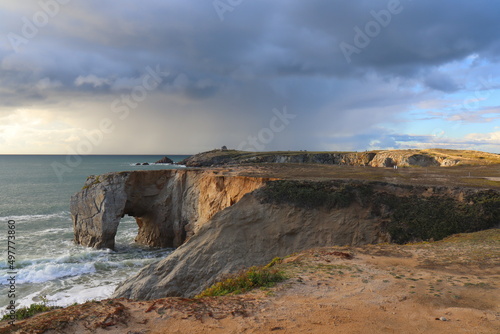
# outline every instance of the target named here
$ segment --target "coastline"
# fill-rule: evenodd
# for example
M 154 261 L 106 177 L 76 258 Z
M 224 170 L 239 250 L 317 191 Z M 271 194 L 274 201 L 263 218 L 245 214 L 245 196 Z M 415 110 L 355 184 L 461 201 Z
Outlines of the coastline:
M 284 258 L 279 268 L 287 273 L 288 279 L 274 287 L 256 290 L 240 295 L 191 299 L 173 297 L 148 301 L 134 301 L 123 299 L 112 299 L 86 303 L 48 312 L 16 323 L 15 327 L 7 326 L 5 322 L 0 323 L 0 333 L 55 333 L 59 332 L 86 333 L 104 333 L 145 332 L 155 334 L 163 333 L 166 327 L 173 333 L 299 333 L 307 330 L 314 333 L 349 333 L 362 332 L 369 328 L 374 333 L 386 333 L 390 331 L 405 333 L 431 332 L 448 333 L 495 333 L 500 324 L 499 305 L 494 301 L 500 287 L 496 278 L 500 273 L 500 228 L 475 233 L 453 236 L 439 242 L 408 245 L 381 244 L 358 247 L 328 247 L 301 252 Z M 341 258 L 336 253 L 349 253 L 353 258 Z
M 322 246 L 328 247 L 333 244 L 351 245 L 349 249 L 363 253 L 364 243 L 375 243 L 390 239 L 385 238 L 379 239 L 388 232 L 383 230 L 373 233 L 378 239 L 373 239 L 353 230 L 350 226 L 356 226 L 350 223 L 346 225 L 348 233 L 354 233 L 352 238 L 333 241 L 323 237 L 327 235 L 325 228 L 332 229 L 332 233 L 340 230 L 334 225 L 334 221 L 342 221 L 339 215 L 356 215 L 355 221 L 360 219 L 360 213 L 366 211 L 367 217 L 376 222 L 378 213 L 373 217 L 374 212 L 382 212 L 381 220 L 377 223 L 387 224 L 387 218 L 392 217 L 395 208 L 388 207 L 380 211 L 381 207 L 374 211 L 373 205 L 378 202 L 365 196 L 373 194 L 373 190 L 387 194 L 394 192 L 394 198 L 414 198 L 423 203 L 436 196 L 455 196 L 458 201 L 470 205 L 476 202 L 480 205 L 484 204 L 481 199 L 469 201 L 464 200 L 476 194 L 494 204 L 496 200 L 496 195 L 500 189 L 500 182 L 495 181 L 500 175 L 497 165 L 477 165 L 473 164 L 450 167 L 411 167 L 397 169 L 389 167 L 343 166 L 325 164 L 287 163 L 242 163 L 225 165 L 209 168 L 185 168 L 182 172 L 168 173 L 172 175 L 178 175 L 179 180 L 188 180 L 187 175 L 192 172 L 197 175 L 206 175 L 211 177 L 204 179 L 189 181 L 171 194 L 185 194 L 188 188 L 192 194 L 198 194 L 208 204 L 220 203 L 223 198 L 228 201 L 228 206 L 222 206 L 215 210 L 203 206 L 195 210 L 202 210 L 199 212 L 212 212 L 207 217 L 206 226 L 197 227 L 193 224 L 191 227 L 194 234 L 188 236 L 187 241 L 173 253 L 174 259 L 166 261 L 178 262 L 178 266 L 173 270 L 166 270 L 175 273 L 179 277 L 172 277 L 180 282 L 185 280 L 184 275 L 194 275 L 185 263 L 188 258 L 194 269 L 203 271 L 203 266 L 207 264 L 207 260 L 200 262 L 196 254 L 208 253 L 214 260 L 225 262 L 236 266 L 214 273 L 213 279 L 219 277 L 222 272 L 233 272 L 239 268 L 252 265 L 263 265 L 262 260 L 269 257 L 268 261 L 274 256 L 287 256 L 295 251 L 306 252 L 311 248 Z M 231 232 L 229 236 L 237 236 L 231 230 L 225 231 L 225 227 L 230 225 L 225 221 L 234 222 L 245 221 L 244 217 L 251 217 L 248 228 L 258 231 L 268 231 L 267 236 L 272 240 L 286 240 L 285 243 L 279 242 L 278 253 L 268 252 L 256 262 L 235 262 L 231 259 L 225 259 L 226 255 L 213 253 L 207 245 L 213 244 L 216 250 L 220 245 L 220 240 L 228 240 L 230 244 L 226 247 L 229 253 L 234 245 L 239 245 L 244 254 L 254 254 L 255 250 L 247 247 L 244 243 L 228 238 L 227 232 Z M 230 180 L 253 178 L 259 179 L 264 177 L 268 180 L 274 179 L 279 180 L 286 187 L 280 190 L 279 186 L 272 191 L 278 191 L 266 200 L 262 193 L 268 191 L 270 183 L 259 185 L 260 189 L 250 188 L 233 199 L 225 193 Z M 162 177 L 154 178 L 152 187 L 148 186 L 139 182 L 136 190 L 132 190 L 133 198 L 140 198 L 144 196 L 150 200 L 152 195 L 170 189 L 172 182 L 166 182 L 168 178 Z M 311 244 L 297 243 L 303 245 L 303 248 L 287 248 L 287 245 L 298 244 L 292 240 L 298 236 L 306 236 L 311 230 L 322 234 L 322 238 L 310 237 L 309 240 L 323 239 L 327 243 Z M 88 193 L 90 201 L 96 195 L 92 193 L 96 186 L 103 187 L 103 192 L 111 194 L 109 185 L 101 180 L 99 176 L 94 176 L 82 190 Z M 283 222 L 289 221 L 296 214 L 297 226 L 304 225 L 304 221 L 311 218 L 309 231 L 292 228 L 295 232 L 291 233 L 283 224 L 283 233 L 278 231 L 282 228 L 275 229 Z M 311 202 L 302 197 L 282 197 L 283 189 L 288 193 L 302 193 L 318 200 Z M 151 287 L 145 285 L 152 294 L 147 299 L 153 300 L 162 294 L 154 291 L 155 282 Z M 185 202 L 188 207 L 192 206 L 196 197 L 189 195 L 185 200 L 177 196 L 177 199 Z M 122 299 L 111 299 L 109 305 L 122 308 L 117 304 L 130 303 Z M 200 240 L 205 240 L 199 245 L 205 252 L 197 252 L 190 249 Z M 260 219 L 255 210 L 265 213 L 261 218 L 263 225 L 255 225 L 254 219 Z M 161 274 L 169 266 L 160 261 L 160 266 L 155 270 Z M 140 280 L 145 278 L 149 279 L 147 272 L 155 266 L 150 266 L 150 269 L 141 270 L 143 277 L 138 276 Z M 183 295 L 182 289 L 170 296 L 177 296 L 192 297 L 188 294 Z M 136 175 L 159 175 L 158 172 L 141 172 Z M 131 206 L 129 214 L 135 215 L 138 209 Z M 182 249 L 188 254 L 187 258 L 179 258 Z M 91 306 L 87 302 L 86 304 L 91 314 L 93 307 L 101 308 L 97 305 Z M 197 286 L 204 289 L 207 283 L 215 282 L 211 280 Z M 133 172 L 121 172 L 116 175 L 133 175 Z M 315 220 L 327 222 L 322 228 Z M 273 226 L 265 222 L 270 218 L 274 221 Z M 138 301 L 133 308 L 148 302 L 142 302 Z M 235 189 L 244 189 L 235 183 Z M 221 191 L 220 196 L 213 192 L 214 190 Z M 327 213 L 327 216 L 318 215 L 319 212 Z M 280 198 L 286 202 L 275 201 L 276 198 Z M 322 207 L 322 203 L 327 203 L 329 207 Z M 168 280 L 161 284 L 171 285 Z M 202 183 L 204 188 L 196 189 Z M 348 211 L 342 211 L 345 204 Z M 373 189 L 367 192 L 366 186 Z M 476 210 L 481 213 L 481 208 L 474 208 Z M 195 217 L 186 220 L 199 220 Z M 146 189 L 147 195 L 141 194 Z M 278 213 L 283 210 L 283 217 Z M 176 299 L 168 299 L 168 303 Z M 215 194 L 207 197 L 209 193 Z M 330 206 L 331 202 L 337 204 Z M 156 304 L 151 304 L 152 309 Z M 164 200 L 160 197 L 160 203 Z M 362 229 L 366 233 L 366 227 Z M 195 288 L 194 292 L 200 292 Z M 496 214 L 494 210 L 490 213 Z M 288 187 L 293 191 L 289 192 Z M 137 179 L 142 180 L 142 176 Z M 447 201 L 442 203 L 452 203 Z M 288 236 L 292 236 L 291 240 Z M 106 327 L 114 326 L 115 324 Z

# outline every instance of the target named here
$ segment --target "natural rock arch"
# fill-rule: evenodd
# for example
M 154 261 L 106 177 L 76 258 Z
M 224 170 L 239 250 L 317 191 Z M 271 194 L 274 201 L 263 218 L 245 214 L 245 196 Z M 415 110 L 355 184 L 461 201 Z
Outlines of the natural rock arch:
M 74 228 L 75 242 L 89 247 L 115 249 L 115 238 L 121 218 L 127 215 L 135 217 L 138 227 L 137 243 L 155 247 L 178 247 L 217 212 L 239 201 L 243 195 L 260 187 L 270 179 L 235 176 L 229 177 L 218 175 L 210 171 L 188 170 L 159 170 L 155 171 L 141 171 L 112 173 L 88 177 L 83 190 L 71 197 L 71 211 Z

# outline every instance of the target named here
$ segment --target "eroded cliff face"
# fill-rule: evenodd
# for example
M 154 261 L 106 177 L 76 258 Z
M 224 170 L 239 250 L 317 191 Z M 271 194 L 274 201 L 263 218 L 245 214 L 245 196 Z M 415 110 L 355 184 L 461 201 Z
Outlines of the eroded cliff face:
M 210 219 L 186 242 L 165 259 L 150 265 L 118 287 L 113 296 L 144 300 L 171 296 L 194 297 L 224 275 L 255 265 L 264 265 L 273 259 L 311 248 L 338 245 L 359 245 L 394 241 L 403 242 L 434 238 L 443 238 L 447 235 L 490 228 L 498 224 L 500 216 L 500 193 L 496 191 L 435 186 L 413 186 L 376 182 L 362 182 L 333 180 L 321 182 L 310 181 L 278 180 L 245 195 L 239 202 L 218 212 Z
M 97 248 L 114 248 L 114 237 L 116 233 L 120 219 L 124 215 L 123 210 L 125 206 L 127 198 L 125 190 L 125 182 L 128 177 L 128 173 L 114 173 L 101 176 L 92 176 L 88 178 L 82 190 L 71 198 L 70 207 L 74 229 L 74 239 L 76 243 Z
M 114 239 L 120 219 L 127 214 L 135 217 L 140 229 L 136 241 L 146 245 L 165 247 L 178 247 L 169 257 L 147 267 L 119 287 L 114 296 L 138 299 L 150 299 L 172 296 L 193 297 L 226 273 L 232 273 L 246 267 L 265 264 L 275 257 L 315 247 L 338 245 L 357 245 L 390 241 L 403 242 L 444 237 L 451 234 L 490 228 L 497 225 L 500 218 L 500 193 L 492 189 L 476 189 L 440 186 L 419 186 L 379 182 L 335 180 L 291 180 L 285 178 L 271 182 L 269 178 L 243 176 L 242 170 L 221 169 L 205 170 L 167 170 L 112 173 L 89 177 L 83 189 L 70 199 L 76 242 L 85 246 L 114 248 Z
M 415 150 L 397 150 L 381 151 L 359 152 L 327 152 L 323 153 L 291 152 L 247 152 L 231 150 L 225 151 L 220 151 L 216 150 L 198 154 L 185 159 L 180 163 L 190 167 L 203 167 L 253 163 L 294 163 L 323 164 L 345 166 L 392 167 L 394 166 L 404 167 L 417 166 L 423 167 L 444 166 L 453 166 L 461 163 L 461 160 L 442 156 L 432 155 L 427 152 Z
M 256 192 L 252 192 L 244 196 L 238 203 L 219 212 L 190 239 L 167 258 L 145 268 L 134 277 L 128 280 L 116 290 L 114 297 L 121 297 L 144 300 L 172 296 L 192 297 L 210 285 L 223 274 L 232 273 L 253 265 L 264 265 L 277 256 L 283 256 L 306 249 L 330 245 L 357 245 L 389 241 L 388 235 L 382 231 L 382 221 L 372 215 L 369 209 L 356 204 L 339 210 L 315 209 L 304 209 L 289 205 L 276 205 L 260 202 Z
M 192 235 L 217 212 L 239 201 L 243 195 L 261 187 L 269 178 L 234 176 L 220 176 L 211 171 L 184 170 L 159 170 L 112 173 L 89 177 L 81 191 L 72 197 L 70 207 L 74 228 L 75 242 L 89 247 L 114 249 L 114 240 L 120 220 L 124 215 L 134 216 L 139 227 L 136 243 L 158 247 L 178 247 L 190 236 Z

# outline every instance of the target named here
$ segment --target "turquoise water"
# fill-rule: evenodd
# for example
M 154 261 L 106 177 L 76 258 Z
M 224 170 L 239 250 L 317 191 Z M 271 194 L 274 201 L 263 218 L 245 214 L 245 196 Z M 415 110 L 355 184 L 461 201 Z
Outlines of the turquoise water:
M 69 209 L 69 201 L 71 196 L 82 188 L 87 176 L 114 171 L 162 169 L 183 168 L 178 166 L 162 165 L 136 166 L 135 163 L 153 163 L 163 156 L 84 156 L 80 157 L 56 156 L 12 156 L 0 155 L 0 245 L 2 257 L 0 264 L 1 285 L 0 300 L 1 312 L 12 299 L 21 307 L 40 301 L 41 296 L 47 298 L 50 304 L 62 306 L 93 299 L 97 300 L 109 297 L 119 283 L 137 272 L 144 266 L 168 255 L 171 249 L 151 249 L 135 245 L 133 241 L 137 233 L 137 225 L 132 217 L 124 217 L 121 221 L 116 239 L 116 250 L 96 250 L 75 245 L 73 241 L 73 232 Z M 9 219 L 15 221 L 15 243 L 10 250 L 15 252 L 15 297 L 9 297 L 10 286 L 7 281 L 11 275 L 8 260 L 8 226 Z M 188 156 L 170 155 L 171 159 L 177 162 Z

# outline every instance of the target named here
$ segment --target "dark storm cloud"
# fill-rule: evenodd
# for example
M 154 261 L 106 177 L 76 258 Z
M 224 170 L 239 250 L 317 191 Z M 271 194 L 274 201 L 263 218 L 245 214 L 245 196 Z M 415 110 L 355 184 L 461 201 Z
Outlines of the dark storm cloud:
M 460 89 L 459 85 L 448 75 L 443 74 L 439 73 L 431 73 L 425 78 L 424 82 L 429 88 L 440 91 L 444 92 L 449 93 L 456 91 Z
M 418 74 L 430 66 L 443 64 L 476 53 L 484 57 L 495 56 L 500 44 L 497 32 L 500 28 L 497 15 L 500 5 L 490 1 L 416 1 L 402 0 L 349 2 L 351 1 L 258 1 L 246 2 L 225 13 L 225 20 L 221 23 L 211 2 L 201 1 L 140 2 L 130 1 L 112 2 L 92 1 L 68 3 L 24 48 L 25 52 L 32 54 L 31 61 L 40 66 L 39 74 L 66 80 L 69 73 L 75 79 L 80 75 L 93 75 L 115 77 L 139 75 L 148 64 L 157 63 L 200 77 L 228 76 L 243 65 L 256 75 L 278 77 L 295 75 L 306 76 L 317 75 L 335 77 L 361 74 L 368 68 L 384 74 Z M 347 63 L 339 45 L 344 42 L 355 46 L 356 26 L 364 32 L 367 24 L 383 20 L 389 6 L 397 8 L 399 12 L 386 19 L 385 27 L 379 23 L 380 31 L 360 52 L 351 54 L 352 62 Z M 20 24 L 14 24 L 11 16 L 7 29 L 19 32 Z M 444 87 L 437 81 L 437 90 Z M 32 12 L 39 8 L 34 5 Z M 26 10 L 28 19 L 30 11 Z
M 496 63 L 500 52 L 500 21 L 498 17 L 500 3 L 489 1 L 434 1 L 386 0 L 382 1 L 260 0 L 233 2 L 222 1 L 232 9 L 220 13 L 214 6 L 215 1 L 106 1 L 88 0 L 61 4 L 57 13 L 30 38 L 22 35 L 26 20 L 33 21 L 34 15 L 42 10 L 37 0 L 20 4 L 0 5 L 0 29 L 4 39 L 0 51 L 0 94 L 3 106 L 53 102 L 58 95 L 61 99 L 92 94 L 109 95 L 110 100 L 140 84 L 147 67 L 159 66 L 170 73 L 159 85 L 157 92 L 184 101 L 174 105 L 162 105 L 160 110 L 143 110 L 144 114 L 173 113 L 175 108 L 213 114 L 220 118 L 245 121 L 251 134 L 268 122 L 270 109 L 286 105 L 297 114 L 300 120 L 290 125 L 291 135 L 282 135 L 290 142 L 299 145 L 317 142 L 319 137 L 330 138 L 358 136 L 356 147 L 368 144 L 373 137 L 377 137 L 377 123 L 392 122 L 427 92 L 448 93 L 464 90 L 464 83 L 452 73 L 440 71 L 439 67 L 475 55 L 477 61 Z M 12 33 L 23 38 L 22 42 L 13 49 Z M 59 0 L 41 0 L 45 3 L 54 3 Z M 425 90 L 417 93 L 416 86 Z

